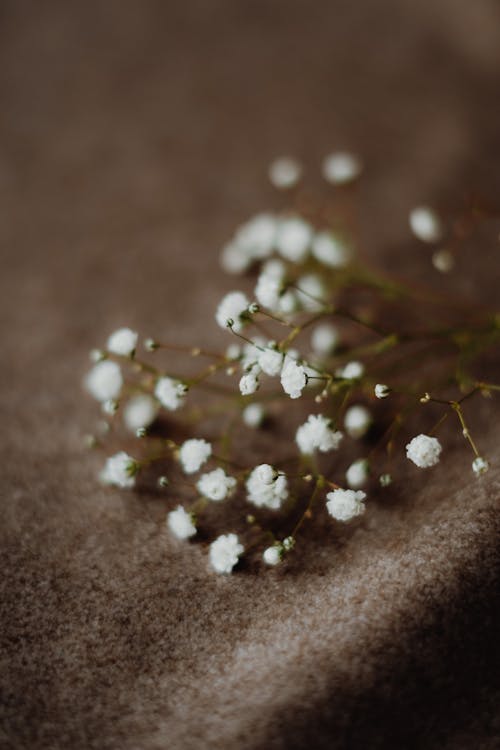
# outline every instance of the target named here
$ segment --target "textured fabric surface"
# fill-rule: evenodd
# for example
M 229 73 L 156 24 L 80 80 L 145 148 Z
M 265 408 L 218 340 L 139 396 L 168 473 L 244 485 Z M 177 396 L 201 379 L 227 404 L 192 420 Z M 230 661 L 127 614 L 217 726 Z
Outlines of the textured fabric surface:
M 495 0 L 281 2 L 189 0 L 185 2 L 10 2 L 0 7 L 0 208 L 2 343 L 2 460 L 0 746 L 7 748 L 88 748 L 134 750 L 209 748 L 433 748 L 491 750 L 499 744 L 499 532 L 498 405 L 480 407 L 481 441 L 494 466 L 482 482 L 472 480 L 469 455 L 459 440 L 451 441 L 440 470 L 417 478 L 386 502 L 374 502 L 362 523 L 342 533 L 311 526 L 290 565 L 263 574 L 248 568 L 226 579 L 208 572 L 204 546 L 175 544 L 164 529 L 166 502 L 157 496 L 104 490 L 95 481 L 98 459 L 82 451 L 81 437 L 92 425 L 96 410 L 80 389 L 89 350 L 121 323 L 173 339 L 224 345 L 224 335 L 210 321 L 216 301 L 231 283 L 217 270 L 217 250 L 239 222 L 274 201 L 264 176 L 267 163 L 277 154 L 291 152 L 303 159 L 312 174 L 328 149 L 348 146 L 364 154 L 367 166 L 360 229 L 362 252 L 385 268 L 427 279 L 444 292 L 454 286 L 470 299 L 498 301 L 499 246 L 486 238 L 463 250 L 453 279 L 430 274 L 429 251 L 410 242 L 407 225 L 408 208 L 424 200 L 445 208 L 473 189 L 498 198 L 500 183 L 500 10 Z

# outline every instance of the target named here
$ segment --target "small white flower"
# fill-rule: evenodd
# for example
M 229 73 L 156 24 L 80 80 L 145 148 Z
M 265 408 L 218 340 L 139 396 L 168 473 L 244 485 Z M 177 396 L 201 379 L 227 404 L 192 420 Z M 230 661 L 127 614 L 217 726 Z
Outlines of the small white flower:
M 264 507 L 275 510 L 280 508 L 282 503 L 288 496 L 287 481 L 285 476 L 277 472 L 273 467 L 268 464 L 261 464 L 253 469 L 248 478 L 246 484 L 248 495 L 248 500 L 258 507 Z
M 258 378 L 254 369 L 242 376 L 239 382 L 239 389 L 242 395 L 246 396 L 254 394 L 258 390 L 259 386 L 259 382 Z
M 190 474 L 197 472 L 210 456 L 212 452 L 212 445 L 203 439 L 189 439 L 183 443 L 179 451 L 179 459 L 185 473 Z
M 287 189 L 296 185 L 300 178 L 302 173 L 302 168 L 299 162 L 295 159 L 291 157 L 282 157 L 274 160 L 269 167 L 269 178 L 272 185 L 278 189 Z
M 410 212 L 409 219 L 410 226 L 415 236 L 423 242 L 432 243 L 439 241 L 443 236 L 444 230 L 440 219 L 434 210 L 427 206 L 420 206 L 415 208 Z
M 97 400 L 103 402 L 116 399 L 119 395 L 123 384 L 123 379 L 120 367 L 117 363 L 108 360 L 104 360 L 97 363 L 87 375 L 85 379 L 85 386 L 89 393 Z
M 442 447 L 438 439 L 424 434 L 420 434 L 412 439 L 406 447 L 406 452 L 407 458 L 421 468 L 427 468 L 436 465 L 439 461 Z
M 228 574 L 232 572 L 233 567 L 237 564 L 239 557 L 244 553 L 244 547 L 239 541 L 236 534 L 231 533 L 229 534 L 220 536 L 210 545 L 209 558 L 212 566 L 216 572 Z
M 347 152 L 336 152 L 325 157 L 322 166 L 322 172 L 325 179 L 332 184 L 337 185 L 342 185 L 354 180 L 361 174 L 363 167 L 362 163 L 359 157 L 354 154 Z
M 477 456 L 472 463 L 472 468 L 475 475 L 479 476 L 487 472 L 489 468 L 489 463 L 484 458 Z
M 252 428 L 256 428 L 260 426 L 263 420 L 265 415 L 265 411 L 263 406 L 259 403 L 252 403 L 245 407 L 242 413 L 242 418 L 245 425 Z
M 276 247 L 281 256 L 294 263 L 300 263 L 304 261 L 308 253 L 313 234 L 312 226 L 306 221 L 299 217 L 292 216 L 281 220 L 278 226 L 278 230 L 276 240 Z
M 154 420 L 158 411 L 158 406 L 153 397 L 147 394 L 139 394 L 130 398 L 123 410 L 123 417 L 126 427 L 132 432 L 136 432 L 138 429 L 148 427 Z
M 392 482 L 392 477 L 389 473 L 385 473 L 379 476 L 379 482 L 382 487 L 386 487 L 390 485 Z
M 117 355 L 126 356 L 131 356 L 136 348 L 138 337 L 137 333 L 128 328 L 124 327 L 117 330 L 108 338 L 107 345 L 107 350 Z
M 240 274 L 245 272 L 251 264 L 252 258 L 245 250 L 235 242 L 230 242 L 224 246 L 221 252 L 220 261 L 223 270 L 230 274 Z
M 366 484 L 369 474 L 369 465 L 367 459 L 359 459 L 351 464 L 346 473 L 346 481 L 350 489 L 358 489 Z
M 348 380 L 352 380 L 361 378 L 364 373 L 364 367 L 361 362 L 355 361 L 351 361 L 342 368 L 337 369 L 335 373 L 336 377 L 341 378 Z
M 289 289 L 279 297 L 279 310 L 284 313 L 287 314 L 293 313 L 298 307 L 298 301 L 297 294 L 293 290 Z
M 226 498 L 236 485 L 238 481 L 234 478 L 226 475 L 222 468 L 218 468 L 210 472 L 202 475 L 196 485 L 199 492 L 205 497 L 213 501 L 220 501 Z
M 246 343 L 243 347 L 243 355 L 241 359 L 241 365 L 242 369 L 247 371 L 253 369 L 257 364 L 260 353 L 266 346 L 266 341 L 261 337 L 257 336 L 252 339 L 253 343 Z
M 315 274 L 309 274 L 299 278 L 297 282 L 298 289 L 295 292 L 301 306 L 306 310 L 313 312 L 320 310 L 326 305 L 324 298 L 326 293 L 323 282 L 319 276 Z
M 277 229 L 277 218 L 271 214 L 262 213 L 253 217 L 238 229 L 235 236 L 235 242 L 247 255 L 251 259 L 262 259 L 269 256 L 273 251 Z
M 263 553 L 263 559 L 266 564 L 270 566 L 275 566 L 279 564 L 282 558 L 282 552 L 281 547 L 277 545 L 273 545 L 265 549 Z
M 154 394 L 163 407 L 169 410 L 174 411 L 178 409 L 183 404 L 186 392 L 186 386 L 180 382 L 167 376 L 163 376 L 157 381 Z
M 311 338 L 311 345 L 314 352 L 322 355 L 326 355 L 332 352 L 336 346 L 339 338 L 337 329 L 332 324 L 324 323 L 314 328 Z
M 284 264 L 278 260 L 271 260 L 266 263 L 260 274 L 254 291 L 256 298 L 261 305 L 272 310 L 278 309 L 280 304 L 280 297 L 283 287 L 286 270 Z
M 347 522 L 364 513 L 365 509 L 364 501 L 367 494 L 360 490 L 356 491 L 352 490 L 335 489 L 334 491 L 327 494 L 328 501 L 326 504 L 328 511 L 333 518 L 340 521 Z
M 285 362 L 281 374 L 281 384 L 285 392 L 293 399 L 297 399 L 302 395 L 302 391 L 307 383 L 307 378 L 305 370 L 303 366 L 296 363 L 293 359 L 285 358 Z
M 112 416 L 118 411 L 119 405 L 117 401 L 113 400 L 107 400 L 101 404 L 102 411 L 106 414 Z
M 134 486 L 135 482 L 135 476 L 138 467 L 136 461 L 124 451 L 121 451 L 107 459 L 104 467 L 100 475 L 101 481 L 105 484 L 113 485 L 124 488 L 130 488 Z
M 368 409 L 361 405 L 350 406 L 347 410 L 344 419 L 344 424 L 346 431 L 350 437 L 357 439 L 363 437 L 368 430 L 372 421 L 371 415 Z
M 174 510 L 168 513 L 167 520 L 168 526 L 171 532 L 179 539 L 186 539 L 195 535 L 197 531 L 192 514 L 188 512 L 180 505 Z
M 341 242 L 338 237 L 328 232 L 320 232 L 315 235 L 312 244 L 312 254 L 318 261 L 327 266 L 333 268 L 341 268 L 347 265 L 350 259 L 350 252 L 346 245 Z
M 223 328 L 232 327 L 234 331 L 239 332 L 242 328 L 244 322 L 242 317 L 248 311 L 249 301 L 243 292 L 237 291 L 226 294 L 219 304 L 216 313 L 216 320 L 219 326 Z
M 444 248 L 436 251 L 432 257 L 432 263 L 434 267 L 437 270 L 442 273 L 448 273 L 454 268 L 455 264 L 455 260 L 454 256 L 451 251 Z
M 379 399 L 383 399 L 389 396 L 390 390 L 390 388 L 385 384 L 376 384 L 374 390 L 375 396 Z
M 228 346 L 225 353 L 226 359 L 230 361 L 235 361 L 239 359 L 242 353 L 241 345 L 234 343 Z
M 271 344 L 267 344 L 269 348 L 267 348 L 259 354 L 258 363 L 263 372 L 272 377 L 275 377 L 279 375 L 283 365 L 284 354 L 271 347 Z
M 331 450 L 337 450 L 343 436 L 341 432 L 332 430 L 330 420 L 321 415 L 309 415 L 307 421 L 298 428 L 296 435 L 296 441 L 302 454 L 311 455 L 316 450 L 323 452 L 327 452 Z

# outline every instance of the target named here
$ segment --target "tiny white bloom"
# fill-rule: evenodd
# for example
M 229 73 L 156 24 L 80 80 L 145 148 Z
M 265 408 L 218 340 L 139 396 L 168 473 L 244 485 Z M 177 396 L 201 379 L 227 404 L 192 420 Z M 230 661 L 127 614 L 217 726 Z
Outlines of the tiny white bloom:
M 359 459 L 351 464 L 346 473 L 346 481 L 350 489 L 358 489 L 366 484 L 369 474 L 369 465 L 367 459 Z
M 289 289 L 279 297 L 279 310 L 286 314 L 293 313 L 297 309 L 298 305 L 298 301 L 297 294 L 293 290 Z
M 237 484 L 237 480 L 233 477 L 228 476 L 221 467 L 202 475 L 196 485 L 199 492 L 205 497 L 213 501 L 220 501 L 226 498 Z
M 89 393 L 97 400 L 103 402 L 116 399 L 119 395 L 123 384 L 123 379 L 120 367 L 117 363 L 108 360 L 104 360 L 97 363 L 87 375 L 85 379 L 85 385 Z
M 232 533 L 219 536 L 210 546 L 209 556 L 210 562 L 216 572 L 228 574 L 232 572 L 233 567 L 237 564 L 239 557 L 244 553 L 244 547 L 239 541 L 236 534 Z
M 107 350 L 117 355 L 126 356 L 131 356 L 136 348 L 138 337 L 137 333 L 128 328 L 124 327 L 117 330 L 108 338 L 107 345 Z
M 130 488 L 134 486 L 135 482 L 135 476 L 138 467 L 136 461 L 124 451 L 121 451 L 107 459 L 104 467 L 99 477 L 103 483 L 113 485 L 124 488 Z
M 180 504 L 177 509 L 168 513 L 167 520 L 168 526 L 171 532 L 179 539 L 186 539 L 195 535 L 197 530 L 194 522 L 193 515 L 185 510 Z
M 245 425 L 249 427 L 256 428 L 260 426 L 264 418 L 265 414 L 264 407 L 259 403 L 252 403 L 245 407 L 242 413 L 242 418 Z
M 186 392 L 186 388 L 182 383 L 167 376 L 159 378 L 156 384 L 154 394 L 163 407 L 169 410 L 174 411 L 178 409 L 183 404 Z
M 219 326 L 223 328 L 231 327 L 237 332 L 241 331 L 243 324 L 242 316 L 248 311 L 249 301 L 244 293 L 239 291 L 234 291 L 225 295 L 219 304 L 216 313 L 216 320 Z
M 360 490 L 356 491 L 352 490 L 335 489 L 334 491 L 327 494 L 328 502 L 326 503 L 328 511 L 333 518 L 340 521 L 347 522 L 364 513 L 365 509 L 364 501 L 366 497 L 366 493 Z
M 284 264 L 278 260 L 271 260 L 264 265 L 258 279 L 254 292 L 257 300 L 262 306 L 273 310 L 278 309 L 280 302 L 280 297 L 283 287 L 286 270 Z
M 190 474 L 197 472 L 210 456 L 212 452 L 212 445 L 203 439 L 189 439 L 183 443 L 179 451 L 179 459 L 185 473 Z
M 363 364 L 357 361 L 351 361 L 342 368 L 337 369 L 335 373 L 336 377 L 342 378 L 348 380 L 352 380 L 361 378 L 364 373 L 364 368 Z
M 367 408 L 361 405 L 355 405 L 348 408 L 345 415 L 344 422 L 345 429 L 349 436 L 356 439 L 364 436 L 368 430 L 372 421 L 371 414 Z
M 432 263 L 435 268 L 442 273 L 448 273 L 454 268 L 455 264 L 455 260 L 454 256 L 451 251 L 444 248 L 436 251 L 432 257 Z
M 276 247 L 281 256 L 294 263 L 302 263 L 308 254 L 313 234 L 313 230 L 310 224 L 300 217 L 291 216 L 287 218 L 282 219 L 278 226 L 278 230 L 276 240 Z
M 278 376 L 282 368 L 284 356 L 282 353 L 271 347 L 270 343 L 267 348 L 259 354 L 258 363 L 263 372 L 272 377 Z
M 117 401 L 111 399 L 102 403 L 101 407 L 103 412 L 108 415 L 113 416 L 118 411 L 119 405 Z
M 322 279 L 317 274 L 308 274 L 297 279 L 297 286 L 296 295 L 302 307 L 306 310 L 313 312 L 320 310 L 327 304 L 324 300 L 326 293 Z
M 340 241 L 340 239 L 331 233 L 327 232 L 319 232 L 314 237 L 312 244 L 312 254 L 318 261 L 331 268 L 341 268 L 347 265 L 350 259 L 350 251 L 346 245 Z
M 272 252 L 274 247 L 277 229 L 277 218 L 271 214 L 262 213 L 253 217 L 239 228 L 235 236 L 235 243 L 252 259 L 261 259 L 269 256 Z
M 361 160 L 357 155 L 347 152 L 335 152 L 325 157 L 322 166 L 322 172 L 325 179 L 332 184 L 337 185 L 342 185 L 354 180 L 361 174 L 363 167 Z
M 154 420 L 158 411 L 158 406 L 154 398 L 147 394 L 139 394 L 130 398 L 123 410 L 123 417 L 126 427 L 131 431 L 136 433 L 137 429 L 148 427 Z
M 302 173 L 302 168 L 299 162 L 295 159 L 291 157 L 282 157 L 274 160 L 269 167 L 269 178 L 272 185 L 278 189 L 287 189 L 296 185 L 300 178 Z
M 258 336 L 253 338 L 253 343 L 246 343 L 243 347 L 243 355 L 241 359 L 241 366 L 243 370 L 252 370 L 257 364 L 260 353 L 266 346 L 266 342 L 264 338 Z
M 303 389 L 307 383 L 307 378 L 305 370 L 303 366 L 296 363 L 293 359 L 285 358 L 285 362 L 281 374 L 281 384 L 285 392 L 293 399 L 299 398 L 302 394 Z
M 246 396 L 254 394 L 258 390 L 259 386 L 259 381 L 254 369 L 247 373 L 242 376 L 239 382 L 239 389 L 242 395 Z
M 235 275 L 243 273 L 247 270 L 252 260 L 251 256 L 240 246 L 235 242 L 230 242 L 224 246 L 221 253 L 220 262 L 223 270 L 230 274 L 235 274 Z
M 484 458 L 477 456 L 472 463 L 472 468 L 476 476 L 479 476 L 487 472 L 489 468 L 489 463 Z
M 421 468 L 427 468 L 436 465 L 439 461 L 442 447 L 438 439 L 424 434 L 420 434 L 412 439 L 406 447 L 406 452 L 407 458 Z
M 225 354 L 226 358 L 230 361 L 235 361 L 239 359 L 242 353 L 241 345 L 234 343 L 228 346 Z
M 266 564 L 270 566 L 275 566 L 279 564 L 281 560 L 282 556 L 281 548 L 277 545 L 273 545 L 265 549 L 263 553 L 263 559 Z
M 313 454 L 316 449 L 322 452 L 327 452 L 331 450 L 337 450 L 343 436 L 341 432 L 332 430 L 330 420 L 322 415 L 309 415 L 307 421 L 298 428 L 296 435 L 296 441 L 299 447 L 300 452 L 307 455 Z
M 379 482 L 382 487 L 386 487 L 390 485 L 392 482 L 392 477 L 389 473 L 385 473 L 379 476 Z
M 390 388 L 385 384 L 376 384 L 374 390 L 375 396 L 379 399 L 383 399 L 389 396 L 390 390 Z
M 312 333 L 311 340 L 311 345 L 314 352 L 318 354 L 325 355 L 331 353 L 337 345 L 339 336 L 336 327 L 331 324 L 324 323 L 315 327 Z
M 439 241 L 443 236 L 444 232 L 441 220 L 434 210 L 427 206 L 420 206 L 415 208 L 410 212 L 409 219 L 410 226 L 415 236 L 423 242 L 432 243 Z
M 261 464 L 253 469 L 248 478 L 246 484 L 248 495 L 248 500 L 255 505 L 259 507 L 265 507 L 276 510 L 280 508 L 282 503 L 288 496 L 287 481 L 285 475 L 279 474 L 270 464 Z

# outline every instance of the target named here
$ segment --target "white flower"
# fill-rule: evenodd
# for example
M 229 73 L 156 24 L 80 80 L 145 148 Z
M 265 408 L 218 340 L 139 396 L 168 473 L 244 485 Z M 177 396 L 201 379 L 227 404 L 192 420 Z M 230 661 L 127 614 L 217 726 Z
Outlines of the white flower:
M 288 314 L 293 312 L 298 308 L 298 303 L 297 294 L 293 290 L 289 289 L 285 293 L 280 296 L 279 303 L 279 310 L 284 313 Z
M 159 378 L 156 384 L 154 394 L 163 407 L 169 410 L 174 411 L 178 409 L 182 405 L 187 390 L 184 384 L 167 376 Z
M 293 399 L 299 398 L 302 394 L 303 389 L 307 383 L 307 379 L 305 370 L 303 366 L 296 363 L 293 359 L 285 358 L 285 362 L 281 374 L 281 384 L 285 392 Z
M 221 252 L 220 261 L 223 270 L 231 274 L 240 274 L 247 270 L 252 260 L 248 253 L 246 253 L 244 248 L 243 248 L 233 241 L 225 245 Z
M 477 456 L 472 463 L 472 468 L 476 476 L 479 476 L 487 472 L 489 468 L 489 463 L 484 458 Z
M 350 406 L 347 410 L 344 419 L 344 424 L 346 431 L 350 437 L 357 439 L 365 435 L 369 428 L 372 420 L 371 414 L 367 408 L 361 405 Z
M 239 291 L 233 291 L 224 296 L 219 305 L 216 312 L 216 320 L 219 326 L 223 328 L 227 328 L 229 324 L 237 333 L 241 330 L 243 323 L 242 317 L 247 311 L 250 303 L 244 293 Z
M 113 400 L 109 400 L 102 403 L 101 406 L 103 413 L 112 416 L 118 411 L 119 405 L 117 401 Z
M 210 472 L 202 475 L 196 485 L 199 492 L 205 497 L 214 501 L 220 501 L 226 498 L 231 491 L 237 484 L 237 480 L 233 477 L 227 476 L 222 468 L 218 468 Z
M 242 353 L 242 350 L 240 345 L 236 343 L 231 343 L 227 348 L 225 354 L 227 360 L 231 361 L 235 361 L 239 359 Z
M 379 399 L 383 399 L 389 396 L 390 390 L 390 389 L 387 385 L 383 384 L 376 384 L 374 390 L 375 396 Z
M 244 551 L 244 546 L 240 543 L 236 534 L 231 533 L 229 534 L 220 536 L 211 544 L 209 553 L 210 563 L 216 572 L 228 574 L 232 572 L 233 567 L 237 564 L 239 558 Z
M 117 363 L 108 360 L 104 360 L 97 363 L 87 375 L 85 379 L 85 385 L 89 393 L 97 400 L 103 402 L 116 399 L 119 395 L 123 384 L 123 379 L 120 367 Z
M 242 413 L 242 418 L 245 425 L 249 427 L 256 428 L 260 426 L 264 418 L 265 414 L 264 408 L 262 404 L 256 403 L 252 403 L 245 407 Z
M 275 566 L 281 562 L 282 554 L 281 547 L 277 545 L 273 545 L 265 549 L 263 553 L 263 559 L 266 564 L 270 566 Z
M 243 347 L 243 355 L 241 359 L 241 366 L 243 370 L 250 370 L 256 365 L 261 351 L 266 345 L 266 340 L 258 336 L 253 338 L 253 343 L 246 343 Z
M 363 166 L 359 157 L 349 152 L 336 152 L 325 157 L 322 166 L 322 172 L 325 179 L 329 182 L 336 185 L 342 185 L 354 180 L 361 174 Z
M 179 451 L 179 459 L 185 473 L 190 474 L 197 472 L 200 468 L 208 459 L 212 452 L 212 445 L 203 439 L 189 439 L 183 443 Z
M 135 476 L 138 467 L 136 461 L 123 450 L 107 459 L 104 467 L 100 475 L 101 481 L 106 484 L 113 485 L 124 488 L 130 488 L 134 486 L 135 482 Z
M 415 236 L 423 242 L 432 243 L 439 241 L 442 237 L 444 233 L 442 223 L 440 219 L 433 209 L 426 206 L 420 206 L 415 208 L 410 212 L 409 219 L 410 226 Z
M 174 510 L 168 513 L 167 520 L 168 526 L 171 532 L 179 539 L 186 539 L 195 535 L 197 531 L 192 514 L 188 512 L 180 505 Z
M 335 373 L 336 377 L 341 378 L 348 380 L 352 380 L 361 378 L 364 373 L 364 367 L 361 362 L 355 361 L 351 361 L 342 368 L 337 369 Z
M 242 395 L 246 396 L 251 395 L 257 391 L 259 387 L 259 381 L 254 368 L 250 371 L 242 376 L 239 382 L 239 388 Z
M 277 472 L 273 467 L 268 464 L 261 464 L 253 469 L 248 478 L 246 484 L 248 495 L 248 500 L 255 505 L 259 507 L 266 507 L 270 509 L 279 509 L 282 503 L 288 496 L 287 481 L 285 476 Z
M 343 436 L 341 432 L 331 430 L 331 421 L 322 415 L 309 415 L 307 421 L 298 428 L 296 435 L 296 441 L 299 447 L 300 452 L 304 454 L 311 454 L 316 450 L 323 452 L 337 449 Z
M 278 230 L 276 240 L 276 247 L 281 256 L 290 261 L 296 263 L 300 263 L 304 261 L 308 253 L 313 233 L 311 225 L 306 221 L 299 217 L 292 216 L 281 220 L 278 226 Z
M 454 268 L 455 264 L 455 260 L 454 256 L 451 251 L 450 251 L 445 248 L 435 251 L 432 257 L 432 264 L 439 272 L 444 273 L 448 273 Z
M 335 236 L 328 232 L 320 232 L 315 235 L 312 244 L 312 254 L 321 263 L 332 268 L 340 268 L 345 266 L 350 260 L 350 250 Z
M 367 459 L 359 459 L 351 464 L 346 473 L 346 478 L 349 488 L 354 489 L 358 489 L 366 483 L 369 473 L 369 465 Z
M 437 464 L 442 450 L 442 447 L 438 439 L 424 434 L 420 434 L 412 439 L 406 447 L 406 452 L 407 458 L 421 468 L 425 468 L 433 466 Z
M 123 410 L 123 418 L 126 426 L 130 431 L 135 432 L 139 429 L 147 427 L 153 422 L 157 414 L 158 406 L 153 397 L 147 394 L 139 394 L 130 398 Z
M 314 328 L 311 338 L 311 344 L 313 351 L 319 354 L 324 355 L 328 354 L 334 350 L 338 341 L 338 331 L 332 324 L 324 323 Z
M 126 356 L 131 356 L 136 348 L 138 337 L 137 333 L 128 328 L 124 327 L 117 330 L 108 338 L 107 345 L 107 350 L 117 355 Z
M 272 185 L 278 189 L 287 189 L 296 185 L 300 178 L 302 173 L 302 168 L 299 162 L 295 159 L 291 157 L 282 157 L 274 160 L 269 167 L 269 178 Z
M 302 307 L 307 310 L 312 312 L 320 310 L 324 307 L 326 303 L 323 299 L 325 295 L 325 290 L 324 285 L 320 277 L 314 274 L 309 274 L 298 278 L 297 285 L 296 295 Z
M 282 368 L 283 364 L 284 354 L 271 347 L 271 344 L 267 344 L 269 348 L 267 348 L 259 354 L 258 363 L 263 372 L 272 377 L 278 376 Z
M 266 263 L 260 274 L 254 291 L 256 298 L 261 305 L 270 309 L 278 309 L 280 302 L 280 294 L 282 290 L 286 271 L 284 264 L 278 260 L 271 260 Z
M 389 473 L 385 473 L 379 476 L 379 482 L 382 487 L 386 487 L 390 485 L 392 482 L 392 477 Z
M 364 513 L 365 509 L 364 501 L 367 494 L 360 490 L 356 491 L 352 490 L 335 489 L 334 491 L 327 494 L 328 501 L 326 504 L 328 511 L 333 518 L 340 521 L 347 522 Z
M 252 259 L 261 259 L 267 257 L 272 253 L 274 246 L 277 228 L 277 218 L 271 214 L 263 213 L 255 216 L 240 227 L 237 231 L 235 237 L 235 243 Z

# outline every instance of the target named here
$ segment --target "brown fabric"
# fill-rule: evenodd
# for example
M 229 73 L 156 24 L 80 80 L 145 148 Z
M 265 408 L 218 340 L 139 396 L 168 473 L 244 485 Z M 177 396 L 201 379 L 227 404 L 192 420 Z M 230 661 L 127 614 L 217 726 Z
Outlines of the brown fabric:
M 94 479 L 99 460 L 81 450 L 81 435 L 94 424 L 95 408 L 79 388 L 89 351 L 120 323 L 172 339 L 223 345 L 226 339 L 210 321 L 216 300 L 232 285 L 216 268 L 217 250 L 240 220 L 275 201 L 264 177 L 269 159 L 279 153 L 297 153 L 313 175 L 324 152 L 349 146 L 365 155 L 367 170 L 360 227 L 363 252 L 383 266 L 428 279 L 444 292 L 455 285 L 470 298 L 497 300 L 498 247 L 489 236 L 464 249 L 452 280 L 430 273 L 429 252 L 409 242 L 406 213 L 418 201 L 454 206 L 473 188 L 497 198 L 500 184 L 500 10 L 495 0 L 381 0 L 377 2 L 224 1 L 67 3 L 2 2 L 0 32 L 1 121 L 0 184 L 2 268 L 2 345 L 1 746 L 7 748 L 113 748 L 141 750 L 204 748 L 495 748 L 499 740 L 498 629 L 498 410 L 484 403 L 481 443 L 495 464 L 483 482 L 472 480 L 468 453 L 458 440 L 452 441 L 439 470 L 416 476 L 388 501 L 372 503 L 364 521 L 352 531 L 337 533 L 317 525 L 307 530 L 290 565 L 264 574 L 248 568 L 226 579 L 208 572 L 204 546 L 175 544 L 164 531 L 165 499 L 101 489 Z

